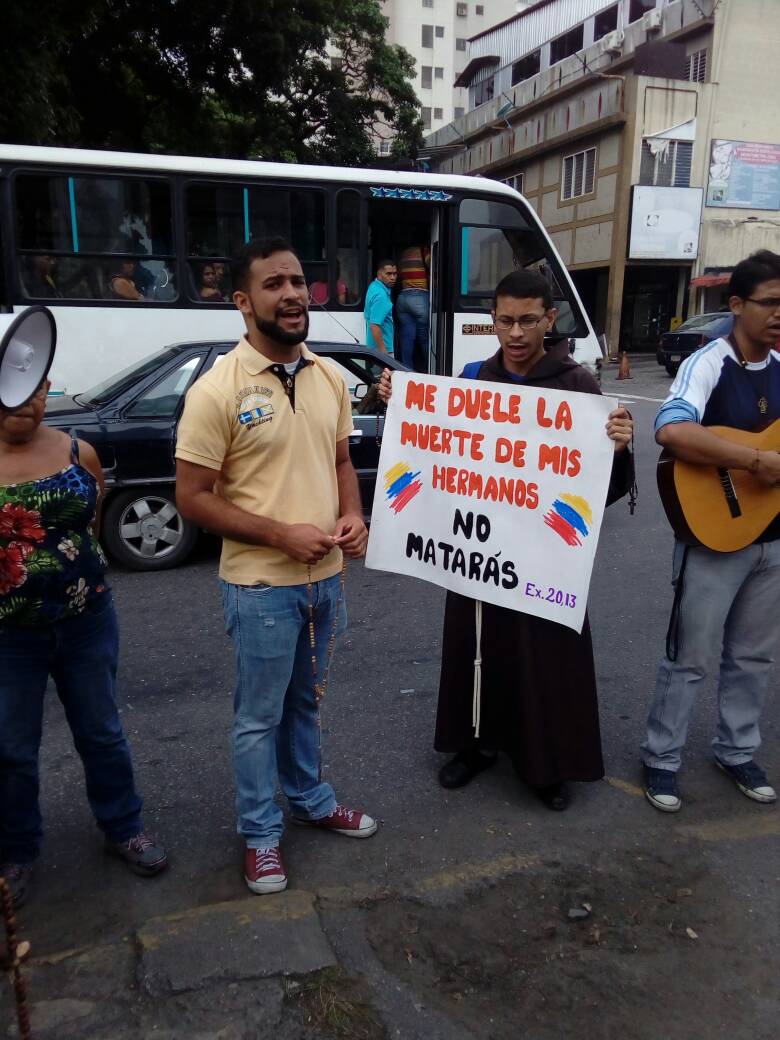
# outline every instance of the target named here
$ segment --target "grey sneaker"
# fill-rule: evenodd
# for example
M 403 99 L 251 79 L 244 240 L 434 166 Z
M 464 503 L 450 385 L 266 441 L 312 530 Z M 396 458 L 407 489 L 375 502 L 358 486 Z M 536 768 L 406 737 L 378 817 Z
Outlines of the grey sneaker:
M 774 803 L 777 799 L 777 795 L 762 769 L 753 761 L 735 765 L 726 764 L 716 757 L 715 762 L 719 769 L 732 779 L 738 788 L 746 797 L 761 803 Z
M 648 800 L 653 806 L 661 811 L 669 813 L 679 811 L 682 805 L 677 782 L 677 773 L 674 771 L 652 767 L 644 765 L 645 793 Z
M 168 866 L 166 850 L 156 839 L 142 832 L 127 840 L 117 843 L 106 840 L 106 847 L 109 853 L 123 859 L 134 873 L 144 876 L 152 876 L 158 874 Z
M 0 876 L 6 880 L 10 889 L 12 905 L 18 908 L 26 901 L 34 869 L 34 862 L 19 863 L 5 862 L 0 865 Z

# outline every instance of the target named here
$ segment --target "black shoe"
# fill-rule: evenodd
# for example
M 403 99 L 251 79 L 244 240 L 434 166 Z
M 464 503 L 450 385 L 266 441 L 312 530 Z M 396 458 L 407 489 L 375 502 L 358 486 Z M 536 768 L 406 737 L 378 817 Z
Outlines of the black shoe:
M 449 789 L 462 787 L 468 784 L 475 776 L 494 765 L 497 760 L 497 754 L 487 755 L 474 748 L 468 748 L 454 756 L 449 762 L 442 767 L 439 773 L 439 779 L 441 786 Z
M 571 798 L 570 793 L 565 783 L 558 783 L 538 788 L 535 790 L 539 798 L 548 809 L 555 811 L 563 811 L 567 809 L 570 803 Z

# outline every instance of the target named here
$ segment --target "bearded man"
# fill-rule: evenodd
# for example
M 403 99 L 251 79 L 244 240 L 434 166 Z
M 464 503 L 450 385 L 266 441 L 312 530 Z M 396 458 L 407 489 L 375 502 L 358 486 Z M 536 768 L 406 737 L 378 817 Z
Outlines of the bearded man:
M 378 829 L 369 815 L 337 804 L 332 786 L 322 781 L 317 687 L 321 686 L 332 640 L 347 624 L 340 577 L 343 558 L 363 556 L 367 541 L 357 478 L 349 456 L 348 439 L 353 427 L 348 389 L 335 368 L 307 350 L 308 292 L 300 261 L 286 241 L 276 237 L 247 244 L 232 266 L 233 301 L 244 317 L 247 332 L 233 350 L 189 389 L 177 439 L 177 503 L 182 516 L 223 537 L 220 573 L 226 628 L 234 643 L 237 667 L 233 735 L 238 831 L 245 841 L 244 876 L 249 889 L 258 894 L 284 890 L 288 882 L 279 849 L 284 817 L 274 798 L 277 779 L 292 808 L 293 821 L 352 837 L 368 837 Z M 313 621 L 314 647 L 310 642 L 310 617 Z

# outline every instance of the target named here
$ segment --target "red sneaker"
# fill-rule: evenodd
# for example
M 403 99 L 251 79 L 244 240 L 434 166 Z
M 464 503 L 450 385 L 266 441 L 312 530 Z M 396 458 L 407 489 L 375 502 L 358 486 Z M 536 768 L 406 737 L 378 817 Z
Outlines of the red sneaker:
M 337 805 L 333 812 L 328 816 L 314 820 L 297 817 L 293 817 L 293 822 L 298 824 L 332 831 L 345 836 L 357 838 L 366 838 L 374 834 L 377 829 L 377 822 L 368 815 L 341 805 Z
M 244 863 L 245 881 L 250 890 L 256 894 L 262 894 L 278 892 L 284 890 L 287 885 L 287 878 L 278 846 L 256 849 L 246 847 Z

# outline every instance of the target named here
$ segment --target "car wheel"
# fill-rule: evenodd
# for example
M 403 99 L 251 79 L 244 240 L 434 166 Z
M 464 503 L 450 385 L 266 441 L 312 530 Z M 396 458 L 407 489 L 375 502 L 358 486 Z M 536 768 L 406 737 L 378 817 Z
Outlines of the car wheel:
M 673 377 L 676 375 L 680 366 L 679 363 L 666 363 L 665 368 L 668 374 Z
M 192 551 L 198 536 L 198 528 L 182 517 L 176 507 L 174 489 L 164 488 L 138 488 L 119 492 L 110 499 L 106 507 L 102 527 L 103 540 L 110 554 L 119 562 L 135 570 L 148 571 L 167 569 L 179 565 Z

